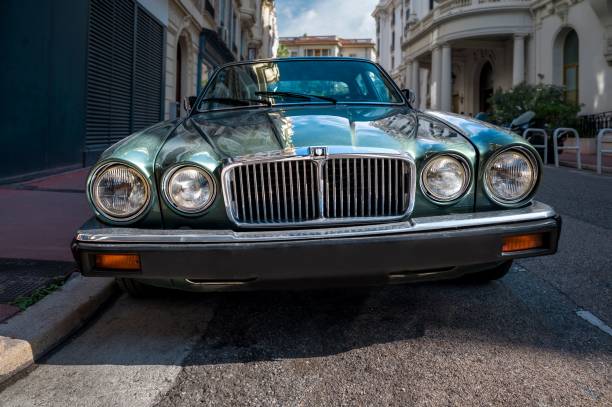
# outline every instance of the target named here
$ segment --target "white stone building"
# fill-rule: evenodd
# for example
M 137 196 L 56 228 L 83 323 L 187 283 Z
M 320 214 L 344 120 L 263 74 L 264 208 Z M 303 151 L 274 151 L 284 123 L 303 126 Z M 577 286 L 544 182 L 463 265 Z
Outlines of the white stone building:
M 290 57 L 323 56 L 329 56 L 362 58 L 375 60 L 374 44 L 372 40 L 367 38 L 361 39 L 347 39 L 332 35 L 330 36 L 309 36 L 305 35 L 297 37 L 280 37 L 280 44 L 286 47 Z
M 550 83 L 566 86 L 566 97 L 583 105 L 581 115 L 590 115 L 612 111 L 612 2 L 604 0 L 381 0 L 373 14 L 378 23 L 379 60 L 401 86 L 415 90 L 419 107 L 470 114 L 489 110 L 487 99 L 496 88 L 508 89 L 524 81 L 531 83 Z

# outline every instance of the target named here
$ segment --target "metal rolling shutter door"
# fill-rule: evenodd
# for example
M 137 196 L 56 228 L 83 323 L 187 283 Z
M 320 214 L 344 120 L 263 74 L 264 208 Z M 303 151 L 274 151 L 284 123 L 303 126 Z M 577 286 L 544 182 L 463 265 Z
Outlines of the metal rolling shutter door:
M 143 10 L 138 8 L 137 17 L 136 44 L 134 78 L 133 116 L 132 131 L 137 131 L 161 120 L 162 108 L 163 54 L 164 34 L 163 27 Z
M 87 151 L 100 151 L 130 134 L 161 120 L 162 110 L 163 43 L 164 37 L 163 26 L 156 21 L 132 0 L 91 0 L 88 54 L 86 137 L 85 144 Z

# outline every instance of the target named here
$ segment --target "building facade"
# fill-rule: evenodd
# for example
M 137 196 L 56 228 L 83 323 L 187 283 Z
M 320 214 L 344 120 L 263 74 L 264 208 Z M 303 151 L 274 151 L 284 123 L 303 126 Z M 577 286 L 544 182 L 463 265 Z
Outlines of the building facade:
M 274 0 L 55 0 L 51 3 L 32 0 L 3 0 L 0 6 L 0 45 L 3 51 L 4 70 L 0 80 L 0 87 L 6 96 L 0 104 L 5 118 L 0 124 L 0 150 L 12 152 L 0 161 L 0 182 L 8 182 L 92 164 L 107 147 L 132 133 L 162 120 L 186 114 L 180 103 L 184 97 L 194 95 L 205 85 L 213 69 L 223 63 L 251 58 L 273 57 L 278 43 Z
M 375 60 L 375 45 L 371 39 L 347 39 L 334 36 L 309 36 L 306 35 L 297 37 L 280 37 L 280 44 L 287 48 L 290 57 L 326 56 L 364 58 L 366 59 Z
M 604 114 L 612 109 L 612 2 L 600 0 L 381 0 L 373 14 L 378 24 L 378 40 L 381 44 L 379 60 L 399 84 L 415 90 L 419 107 L 474 115 L 489 110 L 488 99 L 496 88 L 508 89 L 522 82 L 555 84 L 565 86 L 567 98 L 582 105 L 581 115 Z M 401 41 L 401 50 L 387 46 L 390 37 Z

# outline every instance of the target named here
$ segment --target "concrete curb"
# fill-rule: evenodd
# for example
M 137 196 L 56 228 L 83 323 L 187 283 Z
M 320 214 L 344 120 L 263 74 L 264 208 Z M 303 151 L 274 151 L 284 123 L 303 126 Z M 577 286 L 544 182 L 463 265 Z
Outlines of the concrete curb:
M 0 325 L 0 383 L 34 364 L 35 361 L 49 351 L 85 323 L 88 318 L 117 290 L 113 280 L 109 278 L 86 278 L 78 274 L 68 280 L 62 288 Z

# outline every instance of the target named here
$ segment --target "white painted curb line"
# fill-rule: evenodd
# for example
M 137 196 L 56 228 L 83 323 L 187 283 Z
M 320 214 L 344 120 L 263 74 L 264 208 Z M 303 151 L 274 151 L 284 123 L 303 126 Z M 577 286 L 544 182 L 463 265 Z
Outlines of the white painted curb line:
M 46 353 L 81 326 L 116 290 L 113 279 L 107 278 L 87 278 L 77 274 L 71 278 L 59 289 L 46 297 L 23 312 L 16 315 L 0 326 L 0 384 L 14 375 L 34 364 L 37 359 Z

